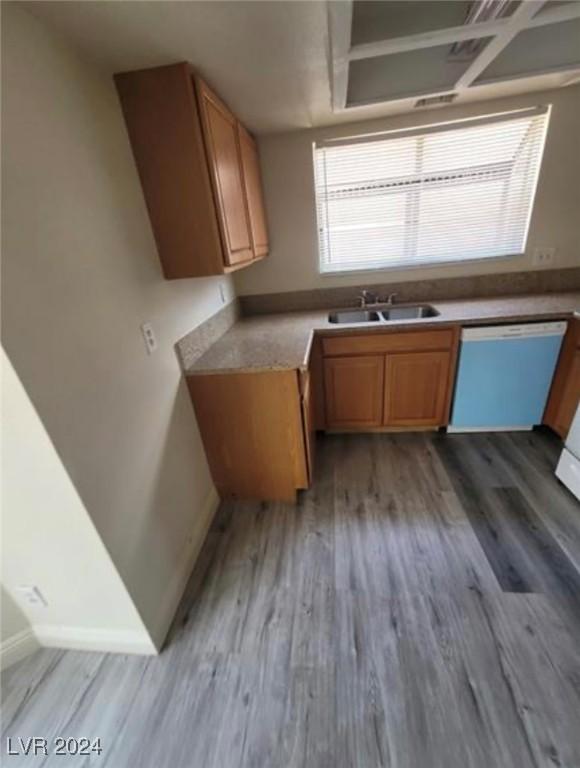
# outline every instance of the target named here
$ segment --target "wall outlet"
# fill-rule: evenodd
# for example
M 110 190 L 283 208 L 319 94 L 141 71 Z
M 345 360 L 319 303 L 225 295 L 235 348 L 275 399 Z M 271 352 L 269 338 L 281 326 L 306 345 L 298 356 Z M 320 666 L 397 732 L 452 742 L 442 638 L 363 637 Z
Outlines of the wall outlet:
M 556 248 L 554 247 L 536 247 L 533 252 L 532 264 L 536 266 L 548 266 L 553 264 L 555 260 Z
M 157 348 L 157 341 L 151 323 L 147 322 L 141 325 L 141 329 L 145 344 L 147 352 L 150 356 Z
M 38 587 L 33 585 L 20 585 L 17 589 L 21 597 L 28 605 L 35 606 L 47 607 L 48 603 L 47 601 Z

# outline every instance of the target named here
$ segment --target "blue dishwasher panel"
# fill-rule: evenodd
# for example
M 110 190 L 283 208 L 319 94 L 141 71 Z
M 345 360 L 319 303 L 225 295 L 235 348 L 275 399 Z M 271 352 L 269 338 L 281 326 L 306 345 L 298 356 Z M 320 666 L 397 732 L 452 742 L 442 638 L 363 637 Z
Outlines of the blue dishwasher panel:
M 513 326 L 467 330 L 462 335 L 455 394 L 450 425 L 452 430 L 471 429 L 486 429 L 529 428 L 541 422 L 543 413 L 566 325 L 565 323 L 545 323 L 534 325 Z

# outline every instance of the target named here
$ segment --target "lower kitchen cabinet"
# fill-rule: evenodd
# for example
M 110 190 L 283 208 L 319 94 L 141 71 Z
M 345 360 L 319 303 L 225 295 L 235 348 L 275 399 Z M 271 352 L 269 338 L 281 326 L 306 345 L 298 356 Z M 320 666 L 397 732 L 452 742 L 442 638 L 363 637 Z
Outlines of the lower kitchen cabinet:
M 333 430 L 364 430 L 380 428 L 432 428 L 447 425 L 454 378 L 459 336 L 459 328 L 448 328 L 406 331 L 388 333 L 327 337 L 322 340 L 325 407 L 325 428 Z
M 213 479 L 220 496 L 246 499 L 294 501 L 297 489 L 308 487 L 313 456 L 313 443 L 308 444 L 310 449 L 307 454 L 307 442 L 311 433 L 311 418 L 309 414 L 309 379 L 301 381 L 296 370 L 214 374 L 189 376 L 187 381 Z
M 385 359 L 385 378 L 383 424 L 387 426 L 439 426 L 446 422 L 446 407 L 450 382 L 451 351 L 441 351 L 425 352 L 424 351 L 387 355 Z
M 309 487 L 313 476 L 316 431 L 321 429 L 353 431 L 437 427 L 447 423 L 456 359 L 459 328 L 446 328 L 315 338 L 312 346 L 309 369 L 190 374 L 187 381 L 213 480 L 221 498 L 295 501 L 297 490 Z
M 543 419 L 543 423 L 551 427 L 563 440 L 567 436 L 580 399 L 580 320 L 571 320 L 562 346 Z
M 302 421 L 307 469 L 308 479 L 312 479 L 314 468 L 316 441 L 316 425 L 315 406 L 311 383 L 311 376 L 310 372 L 301 372 L 300 377 L 300 387 L 302 411 Z
M 382 424 L 384 374 L 384 356 L 375 355 L 336 358 L 325 358 L 324 363 L 324 372 L 326 411 L 326 425 L 329 429 L 376 427 Z

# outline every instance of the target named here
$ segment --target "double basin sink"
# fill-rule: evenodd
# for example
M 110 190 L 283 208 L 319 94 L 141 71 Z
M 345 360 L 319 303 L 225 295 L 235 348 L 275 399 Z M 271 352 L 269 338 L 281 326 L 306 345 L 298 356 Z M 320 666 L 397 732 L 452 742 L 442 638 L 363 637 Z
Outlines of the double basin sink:
M 351 309 L 338 311 L 330 313 L 328 318 L 330 323 L 343 324 L 350 324 L 376 322 L 384 322 L 435 317 L 440 314 L 433 306 L 425 304 L 417 305 L 397 306 L 389 305 L 382 308 L 372 309 Z

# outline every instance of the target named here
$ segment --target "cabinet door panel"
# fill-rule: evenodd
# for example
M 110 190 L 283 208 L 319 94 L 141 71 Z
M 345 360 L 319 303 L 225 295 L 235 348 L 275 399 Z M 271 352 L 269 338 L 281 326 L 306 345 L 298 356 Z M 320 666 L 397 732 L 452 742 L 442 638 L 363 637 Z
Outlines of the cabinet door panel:
M 564 439 L 567 435 L 580 397 L 580 321 L 575 320 L 570 322 L 562 347 L 544 415 L 543 423 L 549 426 Z
M 187 380 L 213 479 L 222 497 L 231 496 L 243 499 L 276 500 L 294 500 L 296 488 L 308 488 L 308 475 L 297 372 L 293 370 L 189 376 Z
M 206 148 L 214 192 L 217 202 L 218 214 L 224 249 L 225 260 L 228 265 L 235 265 L 253 259 L 253 253 L 242 170 L 236 119 L 205 85 L 198 80 L 198 88 Z
M 313 480 L 314 462 L 315 455 L 316 435 L 312 402 L 311 378 L 309 373 L 300 375 L 301 387 L 301 392 L 302 414 L 305 449 L 308 472 L 308 483 L 311 484 Z
M 251 231 L 254 258 L 261 258 L 268 253 L 269 246 L 258 154 L 255 141 L 242 125 L 238 122 L 239 141 L 245 190 Z
M 564 440 L 567 435 L 577 408 L 580 397 L 580 349 L 576 349 L 570 359 L 565 378 L 557 404 L 554 410 L 553 420 L 550 425 Z
M 200 111 L 192 87 L 190 66 L 182 63 L 168 66 L 117 74 L 115 80 L 165 278 L 172 279 L 224 274 L 223 249 L 200 119 Z
M 326 405 L 326 426 L 330 429 L 380 426 L 382 421 L 382 406 L 384 374 L 384 356 L 358 356 L 338 358 L 325 358 L 324 363 L 324 370 Z
M 438 426 L 444 424 L 451 358 L 450 352 L 419 352 L 387 355 L 385 369 L 384 420 L 385 426 Z

